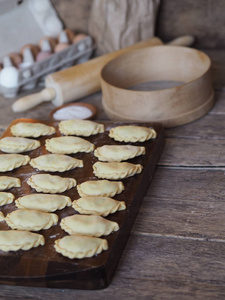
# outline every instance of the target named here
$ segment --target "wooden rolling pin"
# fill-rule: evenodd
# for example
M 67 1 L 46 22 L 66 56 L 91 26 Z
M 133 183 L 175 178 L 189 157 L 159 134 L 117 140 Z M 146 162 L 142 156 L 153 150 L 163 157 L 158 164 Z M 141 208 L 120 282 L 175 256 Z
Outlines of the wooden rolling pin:
M 101 90 L 100 79 L 100 73 L 103 66 L 111 60 L 128 51 L 145 47 L 158 45 L 162 45 L 164 43 L 158 38 L 155 37 L 148 40 L 139 42 L 129 47 L 124 48 L 117 51 L 106 54 L 90 60 L 81 64 L 76 65 L 61 71 L 56 72 L 48 75 L 45 80 L 45 88 L 40 92 L 26 96 L 14 102 L 12 108 L 14 112 L 22 112 L 30 109 L 45 101 L 51 101 L 55 106 L 59 106 L 65 103 L 80 99 L 81 98 Z M 188 46 L 193 43 L 193 36 L 184 36 L 172 41 L 172 45 L 179 45 Z

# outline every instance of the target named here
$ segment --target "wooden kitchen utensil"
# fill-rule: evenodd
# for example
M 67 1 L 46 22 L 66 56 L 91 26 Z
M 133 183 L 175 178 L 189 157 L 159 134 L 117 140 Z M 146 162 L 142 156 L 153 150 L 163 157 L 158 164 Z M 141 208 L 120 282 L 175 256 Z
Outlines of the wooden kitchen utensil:
M 205 54 L 197 50 L 185 47 L 165 46 L 157 46 L 132 51 L 110 61 L 103 69 L 101 75 L 102 90 L 103 96 L 103 106 L 109 118 L 113 120 L 121 120 L 145 122 L 150 120 L 160 122 L 167 127 L 172 127 L 188 123 L 206 114 L 211 108 L 214 102 L 214 93 L 211 80 L 210 71 L 211 62 L 209 57 Z M 163 89 L 147 91 L 128 89 L 131 87 L 144 82 L 166 82 L 180 82 L 178 86 Z
M 45 101 L 51 101 L 55 106 L 59 106 L 65 103 L 76 100 L 83 97 L 98 91 L 101 89 L 100 78 L 100 74 L 101 70 L 106 63 L 124 53 L 132 50 L 151 46 L 162 45 L 162 41 L 158 38 L 155 37 L 148 40 L 137 43 L 129 47 L 113 52 L 104 55 L 90 60 L 86 62 L 58 72 L 53 73 L 47 76 L 45 82 L 45 86 L 46 88 L 39 93 L 26 96 L 18 100 L 13 104 L 12 108 L 14 112 L 18 112 L 25 111 Z M 173 44 L 184 45 L 190 45 L 193 41 L 193 37 L 189 36 L 185 36 L 173 41 Z

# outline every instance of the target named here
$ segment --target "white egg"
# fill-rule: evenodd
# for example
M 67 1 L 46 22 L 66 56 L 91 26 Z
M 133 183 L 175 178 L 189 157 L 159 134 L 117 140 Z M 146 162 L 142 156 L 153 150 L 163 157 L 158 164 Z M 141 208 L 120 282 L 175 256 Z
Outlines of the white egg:
M 4 87 L 10 88 L 17 87 L 18 83 L 18 69 L 12 65 L 12 63 L 9 57 L 5 57 L 3 61 L 3 66 L 5 67 L 1 70 L 0 75 L 0 85 Z

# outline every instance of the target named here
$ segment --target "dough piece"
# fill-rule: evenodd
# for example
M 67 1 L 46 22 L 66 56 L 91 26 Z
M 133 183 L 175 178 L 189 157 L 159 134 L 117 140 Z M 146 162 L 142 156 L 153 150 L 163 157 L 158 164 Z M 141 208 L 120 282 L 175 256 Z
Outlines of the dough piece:
M 87 181 L 80 184 L 77 187 L 78 192 L 81 197 L 86 196 L 105 196 L 112 197 L 120 193 L 124 190 L 124 186 L 122 182 L 116 182 L 105 180 L 98 180 L 96 181 Z
M 143 168 L 140 164 L 135 164 L 124 162 L 107 162 L 109 163 L 101 162 L 96 162 L 93 166 L 93 171 L 95 175 L 99 178 L 108 179 L 112 179 L 116 180 L 117 179 L 121 179 L 133 176 L 133 175 L 141 173 L 141 172 Z
M 36 158 L 32 159 L 31 158 L 30 165 L 34 168 L 40 170 L 52 172 L 62 172 L 73 169 L 77 167 L 81 168 L 82 166 L 83 168 L 83 161 L 66 155 L 60 154 L 45 154 L 47 155 L 42 155 Z
M 61 193 L 71 188 L 76 186 L 76 180 L 72 178 L 64 178 L 59 176 L 47 174 L 37 174 L 33 175 L 28 179 L 27 184 L 29 185 L 33 188 L 38 192 L 49 193 Z
M 11 193 L 4 192 L 0 192 L 0 206 L 12 203 L 15 198 L 13 194 Z
M 45 212 L 53 212 L 57 210 L 61 210 L 67 206 L 71 206 L 71 199 L 68 197 L 63 195 L 51 194 L 30 194 L 16 199 L 15 203 L 18 208 L 27 209 L 34 209 Z
M 45 143 L 46 149 L 50 152 L 54 153 L 67 154 L 71 154 L 75 153 L 82 152 L 88 153 L 94 150 L 95 146 L 91 143 L 83 138 L 70 136 L 63 136 L 59 137 L 55 137 L 51 139 L 47 139 Z
M 11 132 L 14 136 L 27 137 L 38 137 L 47 135 L 51 135 L 55 133 L 56 131 L 54 127 L 39 123 L 20 122 L 12 126 L 11 127 Z
M 21 166 L 28 164 L 29 160 L 30 162 L 30 157 L 26 155 L 16 154 L 0 154 L 0 172 L 5 172 L 10 171 Z
M 104 126 L 103 124 L 99 124 L 95 122 L 87 120 L 76 120 L 72 119 L 74 120 L 65 120 L 60 122 L 59 125 L 59 129 L 62 134 L 66 135 L 70 135 L 87 136 L 85 137 L 89 136 L 104 132 Z
M 7 153 L 20 153 L 33 150 L 38 148 L 39 146 L 40 148 L 40 142 L 36 140 L 20 137 L 7 137 L 0 139 L 0 150 Z
M 118 201 L 113 199 L 109 197 L 101 197 L 87 196 L 81 198 L 77 200 L 73 200 L 72 207 L 81 214 L 96 215 L 107 216 L 116 212 L 117 211 L 125 210 L 126 209 L 126 205 L 124 201 Z
M 4 215 L 0 210 L 0 222 L 4 221 L 5 219 Z
M 100 216 L 96 215 L 86 216 L 88 215 L 81 215 L 77 214 L 75 215 L 69 216 L 62 219 L 60 224 L 61 228 L 71 235 L 73 234 L 77 234 L 89 236 L 99 237 L 103 235 L 108 235 L 114 231 L 118 231 L 119 229 L 119 225 L 115 222 L 107 220 Z
M 0 176 L 0 191 L 8 190 L 9 189 L 15 187 L 21 187 L 21 183 L 19 178 L 7 176 Z
M 45 241 L 43 236 L 39 234 L 33 233 L 27 231 L 13 230 L 6 230 L 4 231 L 0 231 L 0 250 L 7 252 L 8 251 L 16 251 L 21 249 L 24 250 L 28 250 L 34 247 L 38 247 L 40 245 L 44 245 Z
M 71 259 L 77 258 L 80 259 L 87 257 L 92 257 L 96 255 L 101 253 L 104 250 L 108 250 L 108 245 L 107 240 L 99 238 L 86 236 L 78 235 L 73 235 L 69 236 L 66 236 L 61 239 L 56 240 L 54 246 L 56 251 L 64 256 L 68 257 Z
M 155 130 L 153 128 L 149 128 L 141 126 L 130 125 L 126 125 L 124 126 L 119 126 L 111 129 L 109 133 L 109 136 L 115 140 L 117 141 L 124 142 L 143 142 L 147 140 L 156 138 L 157 135 Z
M 5 220 L 9 227 L 13 229 L 32 231 L 38 231 L 44 229 L 48 229 L 52 226 L 57 224 L 58 220 L 58 216 L 56 214 L 43 212 L 37 210 L 23 209 L 19 209 L 10 213 L 6 216 Z
M 101 161 L 114 162 L 118 162 L 130 159 L 135 157 L 141 155 L 145 154 L 145 147 L 136 146 L 128 145 L 105 145 L 103 146 L 98 148 L 94 151 L 94 155 Z

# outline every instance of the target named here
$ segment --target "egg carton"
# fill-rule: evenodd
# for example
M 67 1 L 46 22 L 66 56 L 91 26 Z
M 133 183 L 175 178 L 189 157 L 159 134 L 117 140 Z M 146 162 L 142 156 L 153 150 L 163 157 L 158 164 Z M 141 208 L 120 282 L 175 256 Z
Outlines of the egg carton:
M 18 77 L 18 86 L 11 88 L 0 86 L 0 93 L 6 98 L 12 98 L 16 97 L 19 93 L 27 90 L 31 90 L 35 88 L 44 86 L 45 77 L 49 74 L 72 66 L 86 61 L 90 58 L 95 48 L 91 37 L 87 35 L 87 37 L 80 41 L 59 52 L 54 54 L 47 58 L 41 61 L 34 63 L 30 66 L 23 69 L 19 70 Z
M 50 0 L 0 0 L 0 37 L 1 41 L 0 46 L 0 61 L 11 52 L 20 52 L 20 49 L 26 44 L 38 44 L 38 41 L 44 36 L 57 37 L 63 29 L 64 26 L 62 21 L 56 12 Z
M 26 44 L 38 44 L 39 40 L 45 36 L 57 38 L 64 27 L 62 22 L 54 8 L 50 0 L 0 0 L 0 36 L 4 36 L 4 40 L 0 44 L 0 61 L 11 52 L 20 52 L 20 49 Z M 46 75 L 85 61 L 89 59 L 95 47 L 90 36 L 87 36 L 86 38 L 57 53 L 53 54 L 49 57 L 38 62 L 35 62 L 31 65 L 18 71 L 18 82 L 15 87 L 2 86 L 0 84 L 0 93 L 6 98 L 14 98 L 21 92 L 33 89 L 40 86 L 44 86 L 44 82 Z

